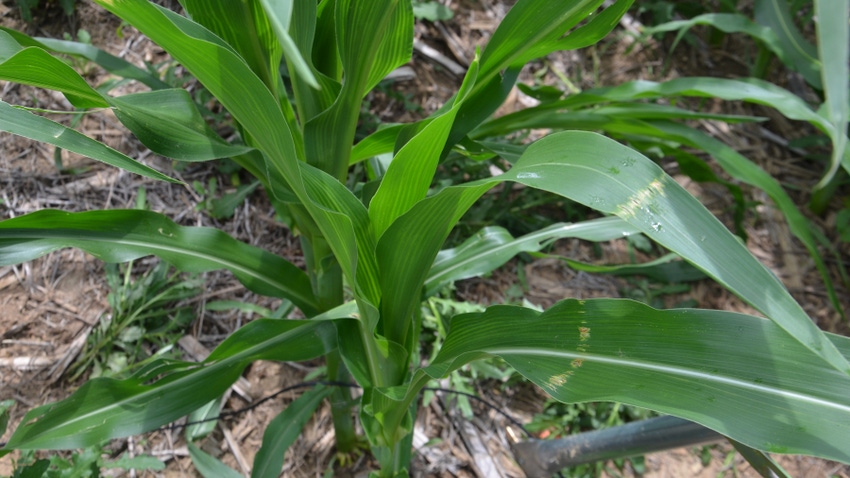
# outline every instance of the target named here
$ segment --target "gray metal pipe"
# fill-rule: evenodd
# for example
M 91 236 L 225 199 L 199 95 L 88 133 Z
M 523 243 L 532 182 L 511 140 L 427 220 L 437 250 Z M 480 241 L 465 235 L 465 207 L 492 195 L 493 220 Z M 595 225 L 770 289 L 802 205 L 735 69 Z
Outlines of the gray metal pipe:
M 690 446 L 720 440 L 723 436 L 712 430 L 687 420 L 669 416 L 664 416 L 631 423 L 607 429 L 577 434 L 563 439 L 549 440 L 530 439 L 513 445 L 513 451 L 518 463 L 529 478 L 540 478 L 549 477 L 566 467 L 610 459 L 642 455 L 648 453 L 686 446 Z

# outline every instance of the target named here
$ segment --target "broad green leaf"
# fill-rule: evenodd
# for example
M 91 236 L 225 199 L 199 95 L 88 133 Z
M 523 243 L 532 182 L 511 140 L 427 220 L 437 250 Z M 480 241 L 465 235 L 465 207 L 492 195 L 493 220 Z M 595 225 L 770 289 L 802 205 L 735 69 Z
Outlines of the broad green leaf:
M 255 457 L 251 477 L 256 478 L 276 478 L 281 474 L 285 453 L 289 446 L 297 439 L 305 425 L 323 399 L 330 395 L 333 389 L 317 386 L 303 394 L 289 405 L 276 417 L 267 426 L 263 436 L 263 442 Z
M 483 229 L 456 248 L 441 250 L 434 261 L 425 284 L 425 296 L 432 295 L 445 285 L 461 279 L 483 275 L 496 269 L 521 252 L 538 252 L 556 239 L 573 237 L 596 242 L 621 238 L 637 231 L 634 227 L 617 217 L 606 217 L 573 224 L 556 224 L 518 238 L 512 237 L 508 231 L 500 227 L 488 227 Z
M 521 65 L 536 57 L 535 49 L 542 45 L 546 45 L 556 42 L 571 28 L 589 16 L 602 4 L 602 0 L 578 0 L 567 2 L 555 2 L 544 0 L 521 0 L 513 6 L 494 33 L 481 55 L 481 66 L 480 77 L 482 82 L 487 82 L 497 73 L 509 67 Z
M 124 78 L 137 80 L 155 90 L 169 88 L 169 85 L 150 73 L 118 57 L 112 55 L 91 45 L 79 42 L 40 37 L 34 38 L 29 37 L 22 33 L 1 26 L 0 29 L 13 37 L 20 45 L 28 47 L 36 47 L 56 53 L 66 54 L 84 58 L 95 63 L 114 75 Z
M 564 100 L 517 112 L 486 123 L 470 135 L 474 137 L 508 133 L 525 128 L 583 128 L 604 130 L 613 133 L 648 136 L 666 142 L 673 141 L 704 150 L 713 156 L 725 171 L 735 178 L 762 189 L 771 197 L 787 219 L 791 230 L 805 245 L 822 275 L 835 308 L 843 313 L 815 241 L 810 231 L 811 225 L 778 182 L 758 166 L 723 143 L 694 129 L 670 121 L 624 122 L 581 110 L 562 112 L 558 111 L 608 101 L 631 101 L 641 98 L 667 97 L 680 95 L 691 96 L 720 97 L 729 100 L 744 100 L 774 107 L 789 118 L 811 122 L 832 136 L 835 130 L 831 124 L 812 110 L 795 95 L 769 83 L 755 80 L 742 81 L 711 78 L 682 78 L 663 83 L 638 81 L 624 84 L 617 87 L 591 90 L 569 97 Z M 593 109 L 605 111 L 606 107 Z
M 380 291 L 377 280 L 378 276 L 378 267 L 375 257 L 375 241 L 367 210 L 363 205 L 344 185 L 325 173 L 306 164 L 300 163 L 304 185 L 317 207 L 313 214 L 322 220 L 327 228 L 322 231 L 351 284 L 355 285 L 357 296 L 367 299 L 371 304 L 378 304 L 380 300 Z
M 67 64 L 38 47 L 21 47 L 6 31 L 0 31 L 0 80 L 14 82 L 62 92 L 75 107 L 82 108 L 108 107 L 109 105 L 99 93 L 89 86 L 83 78 Z
M 562 402 L 616 401 L 644 407 L 692 420 L 758 449 L 778 453 L 802 453 L 850 463 L 850 452 L 844 444 L 850 431 L 850 377 L 829 366 L 769 320 L 728 312 L 684 309 L 660 311 L 633 301 L 616 299 L 564 300 L 543 313 L 514 306 L 493 306 L 486 311 L 455 317 L 439 354 L 425 371 L 430 377 L 443 377 L 464 363 L 486 356 L 497 356 Z M 850 339 L 829 335 L 830 345 L 850 357 Z
M 283 53 L 301 79 L 313 88 L 319 89 L 319 84 L 314 76 L 310 67 L 302 56 L 295 43 L 289 34 L 289 26 L 293 8 L 293 0 L 259 0 L 274 31 L 278 39 Z
M 555 51 L 564 50 L 570 50 L 588 47 L 595 44 L 610 33 L 619 23 L 619 21 L 632 5 L 633 0 L 618 0 L 600 12 L 591 14 L 588 22 L 572 31 L 562 38 L 536 45 L 523 55 L 525 59 L 524 63 L 536 58 L 545 56 Z
M 176 183 L 181 182 L 144 165 L 121 153 L 72 129 L 37 115 L 12 106 L 0 100 L 0 130 L 45 143 L 85 156 L 145 177 Z
M 818 58 L 818 52 L 816 47 L 804 39 L 802 34 L 796 27 L 790 14 L 788 0 L 756 0 L 754 7 L 756 21 L 773 31 L 777 38 L 781 49 L 784 53 L 782 57 L 783 62 L 795 69 L 804 77 L 809 84 L 818 89 L 822 88 L 820 71 L 821 63 Z M 830 38 L 828 42 L 841 41 L 836 38 Z M 839 11 L 832 12 L 839 15 Z
M 452 107 L 443 113 L 432 117 L 430 121 L 397 152 L 385 174 L 377 191 L 369 204 L 369 216 L 374 229 L 375 237 L 379 238 L 394 220 L 427 195 L 442 153 L 456 116 L 468 94 L 475 83 L 478 69 L 477 57 L 471 65 L 460 89 L 453 102 Z
M 154 152 L 163 156 L 185 161 L 201 161 L 234 156 L 247 153 L 251 148 L 245 146 L 229 144 L 212 130 L 198 111 L 189 93 L 182 89 L 165 89 L 127 95 L 109 99 L 119 120 L 146 146 Z
M 251 140 L 250 144 L 262 150 L 270 166 L 280 172 L 280 178 L 290 183 L 291 189 L 301 197 L 303 190 L 293 183 L 298 177 L 297 154 L 291 132 L 277 100 L 262 81 L 246 64 L 228 44 L 208 30 L 197 24 L 168 10 L 143 0 L 97 0 L 100 5 L 130 23 L 166 51 L 196 77 L 222 104 L 245 129 Z
M 308 210 L 327 240 L 331 242 L 341 264 L 353 264 L 357 256 L 348 255 L 354 240 L 351 234 L 339 237 L 338 232 L 351 231 L 341 223 L 347 219 L 338 212 L 329 212 L 312 200 L 302 181 L 302 166 L 291 129 L 277 99 L 228 44 L 202 26 L 163 8 L 143 0 L 97 0 L 107 10 L 130 22 L 143 33 L 167 51 L 196 77 L 222 104 L 244 128 L 249 143 L 262 151 L 266 169 L 273 169 L 275 177 L 268 173 L 266 178 L 286 181 L 286 185 Z M 325 144 L 328 137 L 339 138 L 335 131 L 316 140 Z M 349 280 L 356 285 L 352 267 L 348 266 Z M 277 189 L 271 183 L 273 195 Z M 259 174 L 259 164 L 254 164 Z
M 695 199 L 651 161 L 638 153 L 598 134 L 585 132 L 564 132 L 551 135 L 531 145 L 514 167 L 501 177 L 561 195 L 603 212 L 617 215 L 663 246 L 678 254 L 763 313 L 806 347 L 844 373 L 850 374 L 850 366 L 790 295 L 775 275 L 753 257 L 746 248 L 729 233 L 724 226 Z
M 439 250 L 451 230 L 460 218 L 478 198 L 499 181 L 490 179 L 446 188 L 434 195 L 422 200 L 393 222 L 379 240 L 376 254 L 381 273 L 380 280 L 382 295 L 381 307 L 382 333 L 389 340 L 411 350 L 413 314 L 421 301 L 422 288 Z
M 65 400 L 30 410 L 9 440 L 6 449 L 58 449 L 81 448 L 98 444 L 108 439 L 133 435 L 152 430 L 189 413 L 219 396 L 238 379 L 247 365 L 256 360 L 298 361 L 311 359 L 323 355 L 334 348 L 336 331 L 332 323 L 327 321 L 310 321 L 262 319 L 251 322 L 235 332 L 216 348 L 203 364 L 170 364 L 161 360 L 126 380 L 99 378 L 87 382 Z
M 122 262 L 148 255 L 156 255 L 184 271 L 197 272 L 228 268 L 248 289 L 260 294 L 289 299 L 298 306 L 309 316 L 316 312 L 316 305 L 309 279 L 304 272 L 283 258 L 236 240 L 221 231 L 211 228 L 179 226 L 162 215 L 142 210 L 116 210 L 69 213 L 52 210 L 45 210 L 0 222 L 0 265 L 17 264 L 65 247 L 77 247 L 107 262 Z
M 193 463 L 198 472 L 205 478 L 243 478 L 241 474 L 226 465 L 216 458 L 208 454 L 190 442 L 186 443 Z
M 790 119 L 809 122 L 831 137 L 837 133 L 833 125 L 808 106 L 802 99 L 790 92 L 768 82 L 751 78 L 732 80 L 704 77 L 689 77 L 676 79 L 661 83 L 641 80 L 630 82 L 618 86 L 588 90 L 578 94 L 569 96 L 564 99 L 524 110 L 490 121 L 474 132 L 473 137 L 478 138 L 495 134 L 504 134 L 512 129 L 515 123 L 532 120 L 544 111 L 574 110 L 584 106 L 595 105 L 604 101 L 619 102 L 633 101 L 639 99 L 668 98 L 678 96 L 691 96 L 746 101 L 774 108 Z
M 305 124 L 330 107 L 339 95 L 341 85 L 336 76 L 330 77 L 320 71 L 314 65 L 314 50 L 318 58 L 319 64 L 332 64 L 336 66 L 338 62 L 334 32 L 319 29 L 320 14 L 317 4 L 313 2 L 295 2 L 290 21 L 289 34 L 300 52 L 300 56 L 308 65 L 321 86 L 319 90 L 315 89 L 300 75 L 291 76 L 292 87 L 301 124 Z M 298 68 L 286 53 L 287 64 L 291 71 Z M 332 2 L 325 2 L 321 5 L 325 9 L 333 10 Z
M 790 230 L 805 246 L 822 276 L 832 303 L 840 314 L 845 314 L 841 303 L 837 296 L 831 281 L 831 277 L 818 248 L 818 243 L 812 233 L 812 225 L 799 209 L 778 181 L 757 165 L 724 143 L 695 129 L 671 122 L 654 122 L 650 124 L 659 131 L 660 136 L 668 140 L 674 140 L 692 147 L 698 148 L 712 155 L 723 169 L 732 177 L 765 191 L 785 217 Z
M 847 63 L 850 58 L 850 27 L 847 20 L 850 15 L 850 0 L 814 0 L 817 22 L 818 50 L 823 63 L 821 73 L 825 98 L 825 115 L 835 129 L 835 134 L 831 136 L 833 149 L 830 168 L 816 187 L 823 188 L 832 180 L 842 161 L 847 172 L 850 172 L 850 159 L 847 155 L 847 128 L 850 111 L 850 70 Z
M 252 71 L 273 91 L 278 85 L 277 75 L 282 55 L 282 49 L 263 8 L 259 0 L 212 2 L 204 0 L 181 0 L 181 3 L 194 21 L 205 27 L 220 37 L 238 53 Z

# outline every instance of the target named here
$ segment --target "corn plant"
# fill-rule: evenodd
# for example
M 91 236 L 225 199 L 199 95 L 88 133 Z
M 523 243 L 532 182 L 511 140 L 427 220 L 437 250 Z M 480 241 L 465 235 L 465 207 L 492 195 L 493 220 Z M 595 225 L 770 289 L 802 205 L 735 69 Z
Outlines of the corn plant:
M 74 46 L 0 31 L 0 78 L 61 91 L 76 108 L 109 108 L 151 151 L 186 162 L 230 157 L 259 180 L 281 217 L 289 217 L 302 240 L 306 272 L 285 259 L 210 228 L 179 226 L 161 214 L 136 209 L 72 213 L 44 210 L 0 222 L 0 265 L 24 262 L 64 247 L 78 247 L 107 262 L 121 262 L 153 254 L 188 272 L 227 268 L 248 290 L 292 301 L 307 320 L 259 319 L 239 328 L 200 363 L 154 360 L 126 379 L 97 378 L 86 383 L 65 400 L 30 410 L 2 450 L 77 448 L 154 429 L 190 413 L 220 397 L 254 360 L 299 361 L 325 356 L 329 379 L 356 381 L 364 392 L 356 401 L 357 416 L 379 466 L 375 477 L 408 475 L 413 424 L 419 393 L 430 379 L 444 377 L 470 361 L 497 355 L 560 402 L 619 401 L 694 420 L 761 451 L 810 454 L 850 463 L 846 439 L 850 432 L 850 340 L 820 331 L 780 283 L 717 219 L 652 161 L 629 147 L 590 131 L 557 132 L 522 148 L 505 174 L 430 190 L 437 167 L 450 154 L 474 154 L 476 131 L 501 104 L 526 63 L 554 51 L 592 46 L 610 31 L 632 1 L 621 0 L 600 11 L 602 0 L 519 0 L 472 63 L 456 95 L 435 113 L 418 123 L 386 127 L 353 146 L 361 100 L 384 76 L 411 58 L 413 10 L 406 0 L 239 1 L 227 2 L 183 1 L 187 17 L 142 0 L 97 0 L 162 47 L 214 95 L 232 117 L 240 138 L 228 143 L 206 124 L 186 90 L 168 88 L 153 74 L 90 50 L 81 52 L 117 74 L 144 82 L 152 91 L 116 97 L 94 89 L 51 52 L 72 52 Z M 432 357 L 420 357 L 421 301 L 451 281 L 491 271 L 522 251 L 537 250 L 564 236 L 604 241 L 640 232 L 672 251 L 758 309 L 765 318 L 713 310 L 657 310 L 626 299 L 563 300 L 544 312 L 506 304 L 450 318 L 448 336 Z M 551 192 L 600 211 L 606 217 L 573 224 L 556 224 L 518 238 L 483 232 L 455 249 L 440 250 L 459 218 L 492 188 L 507 181 Z M 355 441 L 351 394 L 329 387 L 306 393 L 269 424 L 254 464 L 254 476 L 278 476 L 292 434 L 326 397 L 332 404 L 338 450 L 349 450 Z M 54 145 L 158 180 L 175 180 L 85 136 L 24 109 L 0 102 L 0 129 Z M 387 152 L 393 156 L 388 168 L 370 167 L 369 183 L 348 187 L 349 166 Z

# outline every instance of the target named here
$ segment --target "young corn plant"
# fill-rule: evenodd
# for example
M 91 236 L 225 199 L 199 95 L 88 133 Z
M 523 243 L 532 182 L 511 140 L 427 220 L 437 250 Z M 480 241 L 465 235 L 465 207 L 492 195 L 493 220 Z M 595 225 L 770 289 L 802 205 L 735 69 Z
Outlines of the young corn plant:
M 409 0 L 240 1 L 230 2 L 182 1 L 187 17 L 142 0 L 96 0 L 158 44 L 211 92 L 233 118 L 240 139 L 228 143 L 206 124 L 186 90 L 169 88 L 152 74 L 89 49 L 77 51 L 116 74 L 144 82 L 152 91 L 116 97 L 92 88 L 52 52 L 74 53 L 74 44 L 28 38 L 16 32 L 0 31 L 0 78 L 61 91 L 76 108 L 109 108 L 151 151 L 186 162 L 230 157 L 260 181 L 276 209 L 301 236 L 307 271 L 283 258 L 209 228 L 179 226 L 161 214 L 136 209 L 69 213 L 47 209 L 0 222 L 0 265 L 20 263 L 64 247 L 77 247 L 111 263 L 154 254 L 185 271 L 228 269 L 253 292 L 292 301 L 308 320 L 259 319 L 234 332 L 200 364 L 161 359 L 149 363 L 126 379 L 99 378 L 89 381 L 67 399 L 30 410 L 0 453 L 13 450 L 78 448 L 151 430 L 195 411 L 219 398 L 254 360 L 298 361 L 325 356 L 330 380 L 355 380 L 364 391 L 358 399 L 336 388 L 318 388 L 303 395 L 268 426 L 253 468 L 253 476 L 277 476 L 294 433 L 324 398 L 332 403 L 338 450 L 346 451 L 356 443 L 353 404 L 378 466 L 374 477 L 408 476 L 413 424 L 420 390 L 432 379 L 445 377 L 468 362 L 497 355 L 560 402 L 618 401 L 693 420 L 761 451 L 810 454 L 850 463 L 850 451 L 843 444 L 850 431 L 850 339 L 821 332 L 775 277 L 695 199 L 645 156 L 608 138 L 587 131 L 558 131 L 522 149 L 505 174 L 430 191 L 436 169 L 448 154 L 477 151 L 473 134 L 503 102 L 524 64 L 549 52 L 592 45 L 608 33 L 632 2 L 621 0 L 600 11 L 602 0 L 518 0 L 471 65 L 456 95 L 441 109 L 418 123 L 386 127 L 353 146 L 361 100 L 381 79 L 412 56 L 413 12 Z M 422 300 L 454 280 L 488 272 L 520 252 L 535 250 L 560 237 L 605 240 L 640 232 L 674 252 L 758 309 L 765 318 L 712 310 L 659 310 L 625 299 L 564 300 L 543 312 L 507 304 L 450 318 L 447 338 L 422 368 L 419 350 Z M 457 248 L 441 251 L 445 240 L 462 215 L 487 191 L 507 181 L 558 194 L 604 213 L 606 217 L 574 224 L 556 224 L 518 238 L 485 230 Z M 0 101 L 0 129 L 54 145 L 158 180 L 172 179 L 70 129 L 18 107 Z M 370 167 L 370 181 L 353 189 L 346 186 L 350 165 L 390 151 L 388 168 Z

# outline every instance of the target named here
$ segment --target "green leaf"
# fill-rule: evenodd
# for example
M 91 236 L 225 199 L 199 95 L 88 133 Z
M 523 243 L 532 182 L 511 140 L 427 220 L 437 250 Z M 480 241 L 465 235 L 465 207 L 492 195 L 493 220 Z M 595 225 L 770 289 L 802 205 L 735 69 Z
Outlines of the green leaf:
M 571 28 L 589 16 L 602 4 L 602 0 L 580 0 L 568 2 L 555 2 L 544 0 L 521 0 L 514 5 L 496 30 L 481 55 L 481 68 L 480 77 L 484 83 L 498 72 L 510 67 L 521 65 L 537 57 L 539 52 L 547 49 L 548 45 L 554 44 Z
M 494 306 L 483 312 L 454 317 L 451 329 L 436 359 L 425 371 L 432 377 L 442 377 L 470 360 L 495 354 L 557 399 L 564 402 L 615 401 L 641 406 L 694 421 L 753 447 L 771 452 L 808 454 L 846 462 L 850 461 L 850 451 L 842 445 L 850 430 L 850 377 L 832 368 L 770 321 L 740 314 L 718 311 L 690 310 L 659 311 L 633 301 L 615 299 L 565 300 L 543 313 L 514 306 Z M 850 357 L 850 339 L 829 335 L 830 344 Z
M 678 260 L 678 256 L 674 254 L 668 254 L 657 259 L 645 263 L 637 264 L 605 265 L 589 264 L 573 260 L 569 258 L 549 255 L 545 257 L 557 257 L 574 269 L 587 272 L 609 274 L 620 276 L 633 275 L 642 275 L 650 279 L 661 282 L 686 282 L 700 280 L 706 277 L 703 273 L 684 261 Z
M 83 78 L 69 66 L 40 48 L 32 47 L 22 48 L 6 31 L 0 31 L 0 80 L 4 80 L 58 91 L 62 92 L 73 105 L 79 108 L 109 107 L 109 105 L 99 93 L 89 86 Z
M 818 89 L 822 89 L 821 82 L 820 65 L 817 48 L 805 40 L 795 25 L 791 16 L 787 0 L 756 0 L 754 7 L 756 22 L 768 28 L 776 35 L 780 48 L 784 53 L 781 57 L 785 63 L 801 73 L 808 83 Z M 837 38 L 830 38 L 828 42 L 841 41 Z M 837 10 L 831 13 L 841 14 Z
M 409 61 L 412 53 L 413 18 L 410 2 L 398 0 L 375 0 L 368 2 L 349 0 L 337 0 L 335 10 L 336 41 L 345 78 L 338 96 L 329 109 L 307 122 L 304 128 L 305 145 L 308 162 L 343 182 L 347 174 L 350 154 L 363 97 L 370 90 L 393 69 Z M 328 141 L 331 136 L 334 140 Z
M 303 194 L 297 183 L 298 175 L 298 157 L 291 131 L 277 99 L 263 82 L 246 64 L 229 45 L 205 28 L 168 10 L 143 0 L 97 0 L 100 5 L 133 25 L 149 38 L 163 48 L 198 79 L 222 104 L 245 129 L 252 145 L 261 149 L 269 166 L 278 171 L 281 179 L 287 181 L 296 194 Z
M 206 436 L 214 430 L 218 423 L 218 418 L 222 408 L 224 397 L 219 397 L 205 404 L 190 414 L 187 419 L 188 424 L 184 431 L 187 442 L 192 442 Z
M 425 284 L 425 296 L 432 295 L 445 285 L 461 279 L 483 275 L 496 269 L 521 252 L 537 252 L 556 239 L 574 237 L 590 241 L 605 241 L 627 236 L 637 231 L 634 227 L 617 217 L 607 217 L 573 224 L 556 224 L 518 238 L 512 237 L 508 231 L 500 227 L 488 227 L 483 229 L 456 248 L 440 251 L 433 263 Z
M 119 381 L 114 379 L 100 378 L 87 382 L 64 401 L 35 408 L 29 411 L 8 442 L 6 449 L 56 449 L 81 448 L 98 444 L 108 439 L 133 435 L 152 430 L 189 413 L 219 396 L 238 379 L 247 365 L 256 360 L 298 361 L 311 359 L 323 355 L 335 347 L 336 330 L 330 321 L 310 321 L 262 319 L 251 322 L 235 332 L 216 348 L 202 364 L 177 363 L 160 360 L 152 363 L 129 379 Z
M 378 155 L 392 152 L 398 136 L 401 131 L 408 125 L 402 124 L 398 124 L 382 128 L 362 140 L 352 148 L 350 160 L 350 165 Z
M 4 400 L 0 402 L 0 435 L 5 434 L 9 419 L 9 411 L 15 403 L 13 400 Z
M 850 158 L 846 151 L 848 140 L 846 135 L 850 108 L 850 68 L 847 63 L 850 58 L 850 28 L 847 19 L 850 14 L 850 0 L 814 0 L 817 21 L 818 51 L 823 62 L 822 75 L 826 110 L 825 115 L 835 129 L 836 134 L 831 135 L 833 149 L 830 168 L 815 188 L 823 188 L 831 181 L 842 162 L 846 171 L 850 173 Z
M 301 79 L 307 83 L 310 87 L 318 89 L 320 87 L 310 67 L 301 54 L 295 43 L 289 34 L 289 25 L 292 14 L 293 6 L 292 0 L 259 0 L 274 31 L 280 44 L 283 53 Z
M 119 120 L 146 146 L 156 153 L 168 157 L 184 161 L 203 161 L 234 156 L 247 153 L 251 148 L 243 145 L 233 145 L 225 141 L 212 130 L 198 111 L 189 93 L 182 89 L 164 89 L 154 91 L 127 95 L 109 99 Z
M 241 474 L 226 465 L 219 460 L 203 451 L 199 448 L 190 442 L 186 443 L 193 463 L 200 474 L 205 478 L 242 478 Z
M 433 1 L 416 1 L 412 2 L 414 17 L 418 19 L 424 19 L 432 22 L 449 20 L 454 17 L 454 13 L 451 9 L 440 3 L 432 0 Z
M 52 145 L 105 163 L 148 178 L 176 183 L 181 182 L 144 165 L 121 153 L 72 129 L 32 113 L 17 108 L 0 100 L 0 130 Z
M 458 93 L 455 98 L 450 109 L 431 117 L 429 122 L 398 151 L 385 174 L 377 191 L 369 204 L 369 213 L 375 237 L 379 238 L 394 220 L 407 211 L 417 202 L 426 197 L 456 116 L 468 94 L 475 83 L 478 70 L 477 58 L 471 65 Z
M 797 96 L 772 84 L 757 80 L 726 80 L 714 78 L 682 78 L 663 83 L 640 81 L 627 83 L 617 87 L 589 90 L 557 102 L 517 112 L 486 123 L 470 135 L 476 137 L 507 133 L 524 128 L 549 128 L 558 127 L 599 129 L 618 134 L 649 136 L 665 142 L 674 141 L 704 150 L 713 156 L 725 171 L 735 178 L 764 190 L 788 219 L 790 230 L 802 241 L 813 258 L 824 280 L 833 303 L 838 311 L 843 314 L 841 305 L 836 296 L 830 278 L 811 233 L 811 225 L 777 181 L 755 164 L 723 143 L 695 129 L 669 121 L 637 122 L 633 121 L 623 122 L 581 110 L 561 112 L 560 110 L 598 104 L 605 101 L 633 101 L 637 99 L 679 96 L 717 97 L 729 100 L 742 100 L 774 107 L 789 118 L 811 122 L 832 137 L 837 133 L 833 125 L 812 110 Z M 604 107 L 593 110 L 606 111 Z
M 722 224 L 695 199 L 651 161 L 638 153 L 598 134 L 585 132 L 564 132 L 551 135 L 531 145 L 517 163 L 503 178 L 558 194 L 603 212 L 619 216 L 668 249 L 678 254 L 760 311 L 815 353 L 844 373 L 850 373 L 850 366 L 792 297 L 773 273 L 755 259 L 744 246 L 731 235 Z
M 78 247 L 108 262 L 122 262 L 148 255 L 156 255 L 183 271 L 198 272 L 227 268 L 249 289 L 260 294 L 289 299 L 303 310 L 307 316 L 314 314 L 317 309 L 310 282 L 305 273 L 283 258 L 238 241 L 217 229 L 179 226 L 162 215 L 142 210 L 117 210 L 68 213 L 52 210 L 45 210 L 0 222 L 0 265 L 14 264 L 30 260 L 65 247 Z
M 95 63 L 114 75 L 124 78 L 137 80 L 155 90 L 169 88 L 169 85 L 147 71 L 143 70 L 128 62 L 86 43 L 39 37 L 31 38 L 22 33 L 1 26 L 0 29 L 13 37 L 20 45 L 36 47 L 55 53 L 67 54 L 86 59 Z
M 766 453 L 747 446 L 735 440 L 728 439 L 738 453 L 744 457 L 747 462 L 751 465 L 753 469 L 763 477 L 776 478 L 793 478 L 787 472 Z
M 383 334 L 386 338 L 401 345 L 408 350 L 412 350 L 412 335 L 413 313 L 420 305 L 422 288 L 438 252 L 451 230 L 460 218 L 479 197 L 496 184 L 497 180 L 489 180 L 448 187 L 436 194 L 420 201 L 407 212 L 394 221 L 378 241 L 376 253 L 381 274 L 380 281 L 382 294 L 381 315 Z
M 219 2 L 211 2 L 203 0 L 182 0 L 181 3 L 194 21 L 216 34 L 235 50 L 253 72 L 273 91 L 277 88 L 278 81 L 277 77 L 282 55 L 282 49 L 260 1 L 254 0 Z M 131 22 L 136 20 L 132 17 Z
M 263 442 L 255 457 L 251 478 L 275 478 L 280 475 L 284 460 L 285 452 L 301 433 L 302 429 L 323 399 L 330 395 L 333 389 L 317 386 L 303 394 L 289 405 L 276 417 L 270 422 L 263 435 Z

